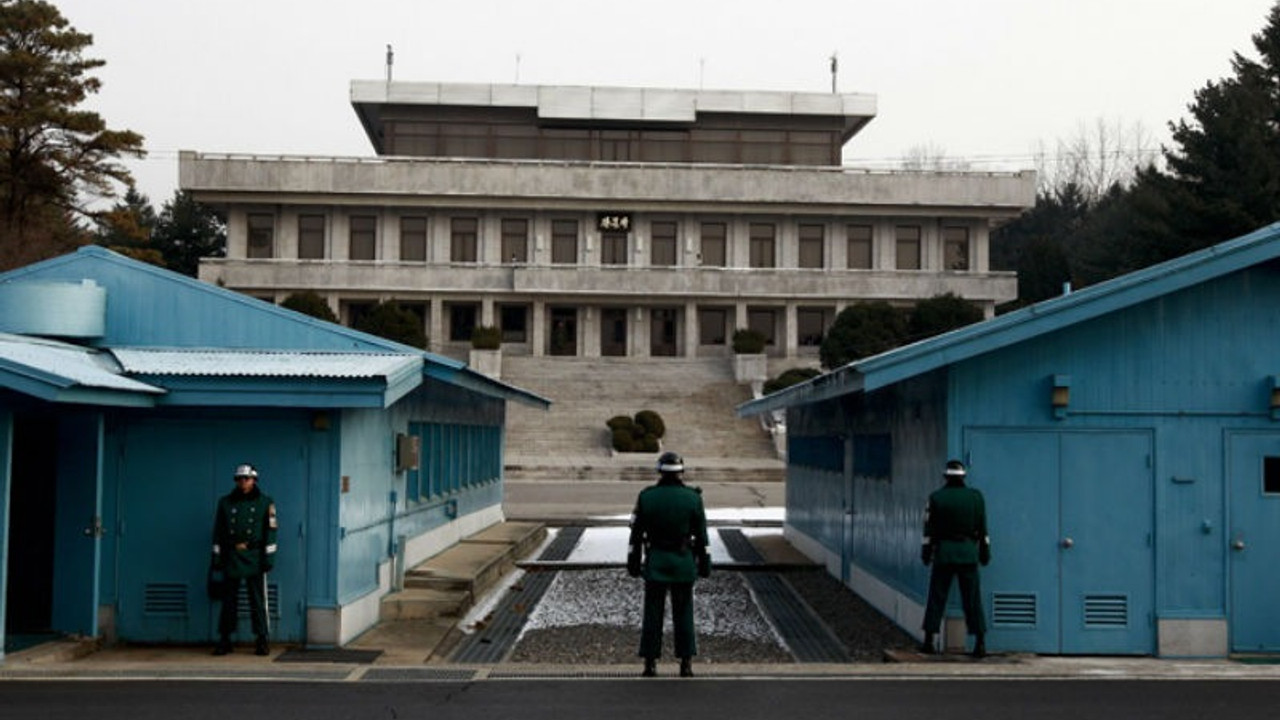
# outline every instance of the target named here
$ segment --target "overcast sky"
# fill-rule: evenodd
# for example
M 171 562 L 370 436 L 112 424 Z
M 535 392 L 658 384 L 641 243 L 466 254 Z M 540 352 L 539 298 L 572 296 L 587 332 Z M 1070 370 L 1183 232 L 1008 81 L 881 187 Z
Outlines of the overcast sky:
M 1233 52 L 1255 55 L 1251 37 L 1262 29 L 1274 0 L 648 0 L 622 3 L 611 0 L 52 0 L 76 28 L 95 37 L 87 56 L 105 60 L 102 91 L 89 102 L 112 127 L 145 135 L 149 159 L 130 163 L 141 189 L 159 207 L 177 188 L 177 151 L 360 156 L 373 154 L 348 101 L 350 80 L 385 78 L 385 45 L 393 45 L 395 80 L 830 92 L 830 55 L 838 55 L 838 91 L 877 95 L 879 116 L 845 147 L 847 165 L 881 165 L 920 147 L 932 147 L 977 169 L 1032 168 L 1035 150 L 1078 135 L 1081 127 L 1102 123 L 1146 130 L 1155 145 L 1168 141 L 1167 122 L 1183 117 L 1196 89 L 1231 74 Z

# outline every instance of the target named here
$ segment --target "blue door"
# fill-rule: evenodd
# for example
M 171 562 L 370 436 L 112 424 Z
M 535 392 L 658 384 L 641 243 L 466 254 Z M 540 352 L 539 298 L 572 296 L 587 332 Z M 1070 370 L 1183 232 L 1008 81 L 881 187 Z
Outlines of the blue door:
M 118 614 L 121 639 L 146 642 L 207 642 L 216 637 L 217 604 L 206 596 L 205 583 L 211 548 L 212 520 L 217 499 L 231 490 L 231 472 L 238 463 L 249 462 L 259 468 L 261 488 L 275 499 L 280 519 L 278 560 L 268 582 L 273 637 L 284 642 L 304 639 L 305 569 L 303 534 L 306 512 L 306 420 L 173 420 L 136 423 L 125 430 L 119 473 Z M 240 639 L 251 637 L 247 618 L 240 625 Z
M 985 607 L 990 624 L 989 644 L 992 648 L 1058 654 L 1151 654 L 1154 650 L 1154 561 L 1152 532 L 1153 490 L 1149 433 L 1116 431 L 1078 432 L 981 430 L 967 435 L 972 484 L 985 492 L 994 559 L 983 575 Z
M 1280 652 L 1280 623 L 1276 622 L 1276 602 L 1280 595 L 1280 573 L 1276 569 L 1280 554 L 1280 434 L 1240 433 L 1228 435 L 1229 513 L 1229 531 L 1226 538 L 1230 572 L 1230 640 L 1232 652 Z

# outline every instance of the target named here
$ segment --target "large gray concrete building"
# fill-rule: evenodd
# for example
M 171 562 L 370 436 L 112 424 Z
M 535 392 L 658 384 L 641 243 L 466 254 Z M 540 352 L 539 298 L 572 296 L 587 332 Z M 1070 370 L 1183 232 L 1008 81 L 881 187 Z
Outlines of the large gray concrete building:
M 750 326 L 769 337 L 771 357 L 812 357 L 836 314 L 851 301 L 879 298 L 903 305 L 949 291 L 992 310 L 1016 295 L 1016 276 L 988 267 L 989 231 L 1034 203 L 1035 174 L 871 171 L 842 167 L 842 148 L 877 114 L 874 95 L 354 81 L 350 99 L 377 155 L 359 158 L 239 155 L 182 152 L 179 185 L 200 201 L 223 207 L 229 220 L 227 257 L 201 261 L 201 279 L 275 302 L 299 290 L 316 290 L 347 324 L 376 302 L 394 299 L 421 316 L 433 351 L 464 356 L 475 325 L 500 326 L 506 354 L 542 356 L 708 357 L 728 354 L 733 330 Z

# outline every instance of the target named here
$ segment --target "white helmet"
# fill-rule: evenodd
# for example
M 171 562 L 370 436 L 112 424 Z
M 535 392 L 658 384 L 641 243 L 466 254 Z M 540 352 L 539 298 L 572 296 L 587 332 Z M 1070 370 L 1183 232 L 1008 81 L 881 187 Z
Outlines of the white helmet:
M 257 478 L 258 474 L 255 468 L 248 464 L 241 464 L 236 467 L 233 477 L 237 478 L 242 477 Z

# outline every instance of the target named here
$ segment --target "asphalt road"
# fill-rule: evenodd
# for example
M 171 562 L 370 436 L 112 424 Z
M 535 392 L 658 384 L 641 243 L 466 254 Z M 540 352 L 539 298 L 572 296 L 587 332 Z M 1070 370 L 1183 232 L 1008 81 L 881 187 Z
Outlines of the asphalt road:
M 629 517 L 637 495 L 648 483 L 616 481 L 506 481 L 503 507 L 508 520 L 533 520 L 547 522 L 581 522 L 585 519 L 607 517 Z M 785 504 L 785 484 L 780 482 L 713 482 L 700 485 L 707 510 L 757 508 L 782 508 Z
M 1280 681 L 1133 681 L 1111 680 L 1036 681 L 1016 680 L 694 680 L 637 678 L 613 680 L 485 680 L 461 683 L 165 682 L 108 682 L 16 681 L 0 683 L 0 714 L 7 720 L 44 719 L 155 720 L 237 720 L 431 718 L 435 720 L 561 720 L 593 718 L 732 718 L 736 720 L 773 720 L 784 717 L 901 720 L 958 717 L 992 720 L 1057 719 L 1115 720 L 1274 717 L 1280 694 Z

